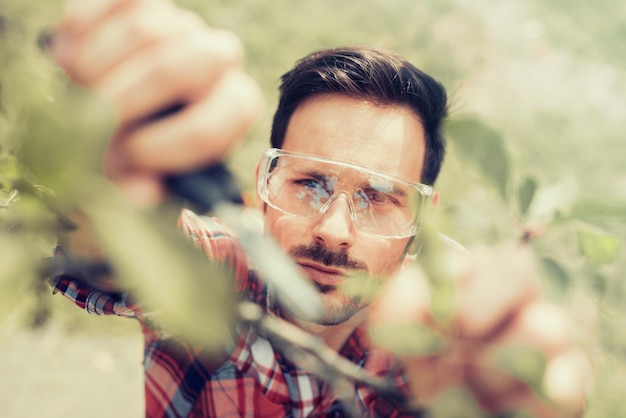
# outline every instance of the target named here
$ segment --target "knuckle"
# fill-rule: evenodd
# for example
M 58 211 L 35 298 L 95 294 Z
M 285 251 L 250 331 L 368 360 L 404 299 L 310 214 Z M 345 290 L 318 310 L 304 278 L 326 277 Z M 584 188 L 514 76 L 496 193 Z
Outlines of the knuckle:
M 529 342 L 540 347 L 549 354 L 557 352 L 569 346 L 572 342 L 572 325 L 570 320 L 566 313 L 556 305 L 541 301 L 532 304 L 523 309 L 518 318 L 518 326 L 521 333 Z
M 125 35 L 128 40 L 136 39 L 145 42 L 154 41 L 163 37 L 162 32 L 163 32 L 162 28 L 159 24 L 159 20 L 154 15 L 147 13 L 136 13 L 136 16 L 128 23 Z
M 593 371 L 586 355 L 580 350 L 573 349 L 557 356 L 551 360 L 547 367 L 544 379 L 544 383 L 546 391 L 551 400 L 556 402 L 560 407 L 569 409 L 574 412 L 581 412 L 584 408 L 584 404 L 585 394 L 588 390 L 590 383 L 593 379 Z
M 128 40 L 137 40 L 141 42 L 146 42 L 167 41 L 172 38 L 172 35 L 184 29 L 186 30 L 190 26 L 180 23 L 181 19 L 182 11 L 176 9 L 171 3 L 162 1 L 155 2 L 142 0 L 137 2 L 125 16 L 126 32 L 125 34 Z
M 181 28 L 196 30 L 199 29 L 206 29 L 206 25 L 204 21 L 201 17 L 194 13 L 188 10 L 182 9 L 184 10 L 179 10 L 178 17 L 178 23 Z
M 144 79 L 144 83 L 151 86 L 168 85 L 172 76 L 172 71 L 170 68 L 170 66 L 165 63 L 161 63 L 158 65 L 154 65 L 149 68 L 146 73 Z
M 251 119 L 256 119 L 263 105 L 263 97 L 260 88 L 256 82 L 248 75 L 246 73 L 240 72 L 233 81 L 234 88 L 233 94 L 235 94 L 237 99 L 241 105 L 240 109 L 243 115 Z
M 243 61 L 244 51 L 243 45 L 237 36 L 230 31 L 222 30 L 213 30 L 211 33 L 211 44 L 218 54 L 220 54 L 222 58 L 225 62 L 236 63 L 240 63 Z

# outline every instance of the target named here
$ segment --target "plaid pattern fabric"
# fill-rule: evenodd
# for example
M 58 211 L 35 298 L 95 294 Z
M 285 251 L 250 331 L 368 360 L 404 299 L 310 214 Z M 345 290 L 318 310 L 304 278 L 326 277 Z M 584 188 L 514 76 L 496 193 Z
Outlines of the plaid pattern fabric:
M 341 417 L 345 416 L 396 417 L 408 415 L 369 387 L 354 383 L 352 396 L 340 398 L 350 400 L 350 405 L 342 402 L 325 381 L 290 362 L 262 335 L 249 326 L 239 326 L 235 343 L 226 360 L 217 362 L 199 347 L 195 347 L 175 338 L 163 335 L 144 318 L 140 306 L 134 303 L 128 294 L 108 294 L 88 288 L 80 278 L 70 272 L 58 270 L 51 277 L 52 286 L 87 312 L 100 315 L 117 315 L 137 318 L 141 323 L 145 341 L 145 394 L 146 416 L 151 418 L 170 417 Z M 215 219 L 199 216 L 184 209 L 179 219 L 179 225 L 205 252 L 210 259 L 227 264 L 236 274 L 236 288 L 272 315 L 280 315 L 268 289 L 248 266 L 245 255 L 229 229 Z M 408 393 L 406 380 L 394 358 L 383 351 L 370 347 L 365 330 L 357 329 L 341 349 L 341 355 L 378 376 L 386 376 L 396 383 L 399 395 Z M 55 258 L 63 258 L 62 248 L 56 247 Z

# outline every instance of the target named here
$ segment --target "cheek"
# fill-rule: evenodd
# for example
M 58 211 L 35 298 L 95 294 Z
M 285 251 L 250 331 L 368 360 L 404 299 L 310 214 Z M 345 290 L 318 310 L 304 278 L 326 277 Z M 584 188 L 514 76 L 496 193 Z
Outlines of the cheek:
M 311 235 L 308 231 L 309 223 L 306 219 L 293 217 L 294 216 L 286 215 L 269 207 L 265 211 L 265 232 L 271 235 L 280 245 L 283 249 L 288 250 L 295 245 L 307 243 Z
M 369 268 L 370 274 L 385 276 L 391 275 L 397 271 L 403 263 L 405 256 L 405 249 L 407 244 L 406 240 L 397 240 L 392 240 L 372 240 L 368 246 L 363 242 L 362 249 L 363 252 L 361 256 L 367 263 Z

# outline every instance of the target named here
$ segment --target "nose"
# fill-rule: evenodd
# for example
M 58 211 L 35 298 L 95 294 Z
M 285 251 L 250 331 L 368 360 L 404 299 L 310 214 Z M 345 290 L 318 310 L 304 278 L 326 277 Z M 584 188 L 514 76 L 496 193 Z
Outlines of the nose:
M 315 241 L 331 250 L 344 249 L 348 249 L 353 245 L 354 235 L 354 219 L 355 213 L 352 200 L 346 192 L 336 192 L 322 209 L 322 213 L 319 217 L 313 231 Z

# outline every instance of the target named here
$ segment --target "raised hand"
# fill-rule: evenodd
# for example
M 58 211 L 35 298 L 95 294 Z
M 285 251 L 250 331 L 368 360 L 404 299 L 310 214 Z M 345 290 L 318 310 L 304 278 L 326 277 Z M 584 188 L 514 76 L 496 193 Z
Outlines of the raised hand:
M 137 204 L 149 204 L 159 201 L 165 193 L 161 180 L 164 175 L 189 171 L 222 160 L 233 146 L 243 138 L 263 108 L 260 90 L 242 68 L 242 48 L 237 38 L 229 32 L 208 28 L 199 17 L 164 0 L 76 0 L 68 2 L 65 13 L 54 29 L 50 50 L 52 56 L 73 82 L 92 90 L 110 102 L 114 108 L 117 120 L 117 128 L 104 158 L 105 173 Z M 164 113 L 174 108 L 178 111 Z

